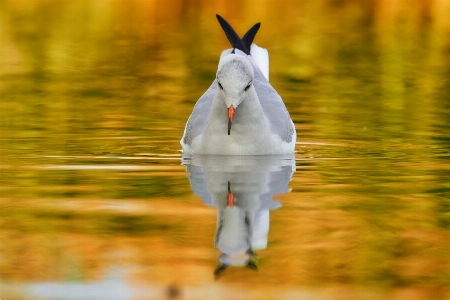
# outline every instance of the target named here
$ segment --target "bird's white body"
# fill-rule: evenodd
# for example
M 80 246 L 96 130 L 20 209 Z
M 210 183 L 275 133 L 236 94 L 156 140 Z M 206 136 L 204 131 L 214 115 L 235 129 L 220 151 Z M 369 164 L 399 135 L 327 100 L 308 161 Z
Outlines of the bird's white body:
M 198 101 L 186 125 L 183 137 L 180 142 L 185 154 L 246 155 L 290 154 L 294 152 L 296 139 L 296 131 L 293 123 L 281 98 L 273 88 L 268 81 L 268 55 L 267 50 L 252 44 L 250 56 L 237 49 L 232 54 L 230 50 L 226 50 L 222 53 L 217 73 L 217 78 L 206 92 Z M 227 112 L 232 105 L 234 115 L 230 118 Z M 232 130 L 227 131 L 230 125 Z

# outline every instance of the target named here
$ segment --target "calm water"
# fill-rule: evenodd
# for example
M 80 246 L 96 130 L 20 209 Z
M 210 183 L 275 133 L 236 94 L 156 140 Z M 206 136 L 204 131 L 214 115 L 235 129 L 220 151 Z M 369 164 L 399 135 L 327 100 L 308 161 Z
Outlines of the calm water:
M 450 4 L 446 1 L 263 1 L 210 1 L 139 1 L 0 1 L 0 299 L 446 299 L 450 299 L 450 68 Z M 214 79 L 219 55 L 229 45 L 214 16 L 221 13 L 241 34 L 258 21 L 263 24 L 254 42 L 270 51 L 270 81 L 285 101 L 298 130 L 295 157 L 224 158 L 210 157 L 182 158 L 179 140 L 193 105 Z M 235 195 L 235 207 L 227 209 L 228 193 Z

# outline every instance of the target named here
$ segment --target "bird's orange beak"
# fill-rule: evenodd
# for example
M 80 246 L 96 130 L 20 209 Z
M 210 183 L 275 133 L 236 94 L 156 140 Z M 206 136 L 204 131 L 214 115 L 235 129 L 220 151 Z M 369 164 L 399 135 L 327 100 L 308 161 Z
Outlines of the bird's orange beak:
M 230 207 L 234 207 L 234 201 L 235 197 L 233 193 L 231 192 L 230 187 L 230 183 L 228 180 L 228 190 L 227 205 Z
M 228 135 L 230 135 L 231 125 L 234 117 L 235 109 L 233 105 L 229 105 L 231 106 L 228 109 L 228 120 L 229 118 L 228 125 Z

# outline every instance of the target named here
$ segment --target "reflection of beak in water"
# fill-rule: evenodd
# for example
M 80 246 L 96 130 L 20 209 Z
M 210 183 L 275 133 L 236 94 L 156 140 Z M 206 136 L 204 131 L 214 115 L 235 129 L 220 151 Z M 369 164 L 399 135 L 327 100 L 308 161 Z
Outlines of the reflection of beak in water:
M 266 248 L 270 219 L 270 210 L 278 208 L 280 204 L 272 199 L 274 195 L 288 192 L 287 184 L 290 180 L 295 169 L 295 155 L 284 156 L 230 157 L 205 155 L 205 156 L 198 155 L 191 158 L 184 158 L 183 163 L 187 168 L 192 189 L 203 201 L 207 205 L 217 208 L 217 225 L 215 239 L 215 247 L 220 250 L 219 264 L 214 273 L 216 278 L 222 274 L 228 266 L 245 266 L 254 270 L 258 270 L 258 258 L 253 251 Z
M 219 214 L 218 226 L 216 234 L 216 246 L 223 252 L 219 259 L 220 263 L 214 273 L 216 279 L 229 265 L 238 266 L 247 266 L 254 270 L 257 270 L 258 259 L 252 249 L 251 243 L 252 229 L 252 221 L 250 220 L 249 213 L 244 210 L 241 206 L 245 206 L 246 203 L 239 203 L 239 205 L 235 205 L 236 198 L 231 189 L 231 184 L 228 180 L 228 186 L 227 205 L 224 210 L 223 214 Z
M 228 181 L 228 191 L 227 204 L 229 207 L 233 207 L 234 205 L 235 196 L 234 195 L 231 191 L 230 188 L 230 181 Z

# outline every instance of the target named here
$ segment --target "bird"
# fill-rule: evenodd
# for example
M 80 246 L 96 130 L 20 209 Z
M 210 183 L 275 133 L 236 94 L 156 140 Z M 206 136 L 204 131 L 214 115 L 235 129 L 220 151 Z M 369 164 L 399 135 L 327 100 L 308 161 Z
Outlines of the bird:
M 241 39 L 235 31 L 227 21 L 219 15 L 215 15 L 233 48 L 222 51 L 219 61 L 216 77 L 211 85 L 203 95 L 198 100 L 186 124 L 183 136 L 180 141 L 184 154 L 189 155 L 203 154 L 220 155 L 266 155 L 289 154 L 294 153 L 296 140 L 296 129 L 287 109 L 280 96 L 268 81 L 269 59 L 267 50 L 256 45 L 253 41 L 260 27 L 260 23 L 257 23 L 249 29 Z

